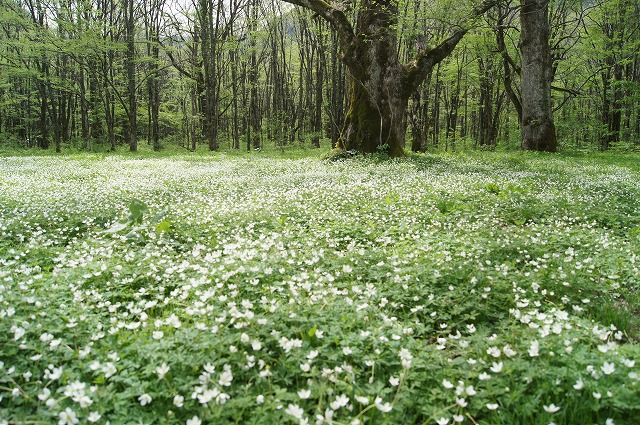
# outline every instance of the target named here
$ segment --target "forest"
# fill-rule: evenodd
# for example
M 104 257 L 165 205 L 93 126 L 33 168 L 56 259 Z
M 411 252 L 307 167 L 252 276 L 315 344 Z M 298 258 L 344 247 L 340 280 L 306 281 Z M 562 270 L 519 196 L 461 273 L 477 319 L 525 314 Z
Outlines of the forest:
M 542 150 L 637 150 L 640 137 L 640 4 L 634 0 L 581 1 L 571 0 L 518 2 L 505 0 L 477 4 L 439 0 L 361 1 L 159 0 L 145 1 L 129 0 L 1 0 L 0 25 L 0 143 L 5 147 L 88 150 L 136 149 L 144 144 L 155 150 L 166 148 L 251 150 L 272 147 L 324 145 L 373 153 L 386 150 L 392 153 L 504 148 Z M 555 141 L 551 146 L 528 146 L 521 123 L 539 122 L 540 116 L 528 116 L 529 104 L 541 104 L 531 90 L 537 87 L 544 96 L 544 120 L 552 123 Z M 377 60 L 392 78 L 369 75 Z M 546 22 L 540 33 L 532 33 L 525 19 L 530 16 L 533 22 Z M 531 59 L 531 45 L 545 47 L 538 59 Z M 543 70 L 531 71 L 530 63 L 543 62 Z M 367 51 L 383 55 L 372 62 Z M 521 6 L 536 12 L 521 14 Z M 367 138 L 372 139 L 367 147 L 359 139 Z
M 576 1 L 572 0 L 281 0 L 0 0 L 0 425 L 210 425 L 640 425 L 640 11 L 639 0 Z

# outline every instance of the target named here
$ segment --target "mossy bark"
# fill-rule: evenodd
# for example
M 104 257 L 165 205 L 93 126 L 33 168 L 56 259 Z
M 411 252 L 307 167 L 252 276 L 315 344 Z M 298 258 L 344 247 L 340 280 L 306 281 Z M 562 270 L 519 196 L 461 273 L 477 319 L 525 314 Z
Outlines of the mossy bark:
M 403 156 L 406 130 L 406 121 L 405 117 L 409 94 L 403 88 L 407 74 L 405 69 L 399 62 L 397 56 L 397 39 L 394 27 L 397 22 L 398 6 L 396 1 L 362 0 L 357 19 L 356 34 L 360 34 L 360 38 L 353 43 L 352 48 L 347 54 L 345 60 L 347 64 L 354 63 L 358 66 L 349 66 L 349 106 L 338 145 L 341 149 L 367 153 L 384 152 L 394 157 Z
M 384 83 L 384 77 L 382 83 L 372 88 L 368 87 L 366 83 L 352 79 L 350 83 L 349 94 L 349 106 L 337 148 L 349 151 L 353 150 L 362 153 L 386 153 L 390 156 L 395 157 L 404 156 L 404 151 L 406 128 L 405 114 L 408 102 L 408 98 L 399 92 L 396 81 Z

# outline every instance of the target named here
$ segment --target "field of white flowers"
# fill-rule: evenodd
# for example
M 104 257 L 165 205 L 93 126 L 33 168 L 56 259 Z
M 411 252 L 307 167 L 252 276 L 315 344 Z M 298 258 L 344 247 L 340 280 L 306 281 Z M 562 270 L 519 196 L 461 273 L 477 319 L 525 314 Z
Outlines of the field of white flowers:
M 0 157 L 0 424 L 414 424 L 640 424 L 640 166 L 599 158 L 517 155 L 426 156 L 402 161 L 289 159 L 262 157 L 177 157 L 136 159 L 128 156 Z

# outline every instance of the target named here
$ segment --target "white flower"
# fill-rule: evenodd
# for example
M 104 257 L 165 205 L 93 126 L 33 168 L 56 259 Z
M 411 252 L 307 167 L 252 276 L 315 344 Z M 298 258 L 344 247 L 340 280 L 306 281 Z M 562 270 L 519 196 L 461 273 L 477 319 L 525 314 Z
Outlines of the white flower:
M 102 367 L 102 371 L 105 375 L 106 379 L 114 375 L 117 371 L 117 369 L 113 363 L 109 362 Z
M 349 402 L 350 399 L 344 394 L 341 395 L 336 397 L 336 399 L 332 402 L 330 404 L 331 409 L 334 410 L 334 411 L 346 406 Z
M 379 410 L 384 413 L 386 413 L 390 412 L 393 408 L 393 406 L 388 402 L 382 403 L 382 399 L 378 396 L 375 400 L 375 407 Z
M 333 420 L 334 412 L 334 411 L 328 408 L 325 411 L 324 415 L 318 414 L 316 416 L 316 425 L 320 425 L 326 422 L 326 423 L 331 424 Z
M 615 370 L 615 364 L 613 363 L 609 363 L 605 361 L 603 365 L 602 364 L 601 369 L 605 375 L 609 375 L 613 373 Z
M 158 375 L 158 378 L 161 379 L 169 372 L 170 368 L 166 363 L 163 363 L 162 365 L 156 368 L 156 371 Z
M 439 425 L 447 425 L 449 423 L 449 419 L 442 417 L 440 419 L 436 420 L 436 423 Z
M 502 371 L 503 367 L 503 362 L 498 362 L 500 363 L 493 362 L 493 364 L 490 370 L 495 373 L 499 373 Z
M 630 368 L 634 367 L 635 363 L 635 361 L 634 360 L 626 359 L 627 358 L 623 359 L 623 363 L 626 367 Z
M 232 374 L 230 370 L 225 370 L 220 376 L 218 383 L 222 386 L 230 386 L 233 379 L 233 378 Z
M 26 332 L 26 330 L 20 327 L 12 327 L 12 329 L 14 333 L 14 340 L 18 340 L 24 336 Z
M 581 390 L 584 386 L 584 383 L 582 379 L 581 378 L 576 381 L 576 382 L 573 386 L 573 388 L 577 390 Z
M 87 419 L 90 422 L 94 423 L 100 420 L 101 416 L 99 413 L 94 411 L 90 413 Z
M 44 375 L 44 379 L 57 380 L 61 377 L 63 371 L 63 367 L 56 368 L 51 363 L 45 371 Z
M 491 379 L 491 376 L 485 372 L 482 372 L 478 377 L 478 379 L 482 380 L 482 381 Z
M 307 399 L 310 398 L 311 394 L 311 391 L 307 389 L 302 389 L 297 392 L 299 398 L 303 399 Z
M 605 424 L 606 425 L 615 425 L 615 424 L 612 418 L 607 418 Z
M 186 421 L 186 425 L 201 425 L 202 423 L 198 416 L 194 416 L 193 418 L 189 419 Z
M 454 422 L 460 423 L 464 421 L 464 416 L 462 415 L 453 415 L 452 419 L 453 417 Z
M 42 393 L 38 394 L 38 399 L 42 401 L 46 401 L 50 396 L 51 392 L 48 388 L 43 388 Z
M 152 400 L 151 396 L 148 394 L 146 393 L 137 398 L 139 401 L 141 406 L 144 406 L 150 403 Z
M 598 392 L 593 392 L 592 394 L 595 399 L 599 400 L 601 398 L 601 394 Z
M 261 350 L 262 346 L 261 342 L 257 340 L 254 340 L 251 344 L 253 350 L 257 351 Z
M 256 398 L 256 403 L 259 404 L 263 404 L 264 402 L 264 396 L 262 395 L 258 395 Z
M 164 335 L 163 331 L 154 331 L 152 334 L 153 339 L 158 340 L 162 339 Z
M 510 358 L 516 355 L 517 353 L 516 351 L 512 349 L 509 345 L 505 345 L 505 346 L 502 351 L 506 356 Z
M 498 409 L 499 405 L 498 404 L 494 404 L 488 403 L 486 405 L 487 409 L 491 410 L 495 410 Z
M 176 395 L 173 399 L 173 403 L 176 407 L 180 408 L 183 407 L 184 403 L 184 397 L 180 395 Z
M 530 348 L 528 350 L 530 357 L 535 357 L 539 356 L 539 343 L 537 340 L 533 340 L 530 344 Z
M 454 388 L 454 385 L 449 381 L 445 379 L 445 380 L 442 381 L 442 385 L 447 389 L 451 389 Z
M 77 417 L 75 412 L 69 408 L 66 408 L 65 410 L 59 413 L 59 418 L 58 425 L 74 425 L 79 423 L 79 419 Z
M 50 341 L 55 337 L 51 334 L 47 333 L 43 333 L 39 338 L 41 342 L 48 342 Z
M 365 396 L 357 396 L 356 394 L 355 398 L 360 404 L 367 405 L 369 404 L 369 398 Z
M 289 404 L 285 411 L 288 415 L 290 415 L 299 420 L 302 419 L 302 418 L 304 414 L 304 410 L 297 405 L 291 404 Z
M 344 355 L 349 355 L 353 353 L 352 349 L 349 347 L 344 347 L 342 351 Z
M 465 390 L 465 391 L 468 396 L 472 396 L 476 395 L 476 392 L 473 386 L 468 386 Z
M 456 398 L 456 404 L 460 406 L 461 407 L 465 407 L 469 404 L 468 403 L 464 398 Z
M 491 356 L 496 358 L 500 357 L 501 353 L 501 350 L 497 347 L 491 347 L 487 349 L 487 354 L 491 355 Z
M 398 386 L 399 384 L 399 379 L 393 376 L 389 378 L 389 383 L 393 386 Z
M 552 403 L 553 404 L 547 405 L 543 405 L 543 409 L 547 412 L 550 413 L 554 413 L 560 410 L 560 407 Z

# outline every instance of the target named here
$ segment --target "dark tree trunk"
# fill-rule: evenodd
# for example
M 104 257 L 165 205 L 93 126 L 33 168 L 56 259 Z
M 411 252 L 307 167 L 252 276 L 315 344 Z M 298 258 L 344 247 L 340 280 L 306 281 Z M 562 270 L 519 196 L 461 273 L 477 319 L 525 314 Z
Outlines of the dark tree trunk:
M 127 112 L 128 116 L 128 127 L 129 145 L 130 151 L 137 151 L 138 147 L 137 134 L 137 110 L 135 60 L 135 25 L 134 0 L 125 0 L 126 37 L 127 45 L 126 57 L 127 83 L 128 108 Z
M 258 5 L 256 0 L 251 4 L 250 17 L 250 49 L 251 53 L 249 63 L 248 75 L 249 93 L 249 111 L 248 118 L 249 122 L 247 128 L 247 150 L 256 149 L 260 149 L 261 145 L 261 116 L 259 107 L 258 86 L 258 62 L 256 48 L 256 37 L 253 33 L 256 29 L 258 17 Z
M 337 147 L 340 135 L 341 126 L 344 121 L 346 93 L 345 66 L 339 59 L 339 47 L 336 34 L 332 34 L 332 39 L 330 55 L 331 82 L 329 96 L 330 101 L 329 116 L 329 128 L 328 132 L 331 139 L 332 149 Z
M 81 132 L 84 143 L 87 150 L 92 150 L 90 133 L 89 112 L 89 107 L 87 99 L 84 63 L 81 63 L 80 66 L 79 81 L 80 95 L 80 104 L 81 126 Z
M 416 91 L 412 96 L 412 104 L 409 116 L 411 126 L 412 140 L 411 150 L 414 152 L 426 152 L 426 135 L 424 129 L 422 113 L 424 109 L 422 103 L 420 92 Z
M 238 56 L 236 50 L 229 50 L 229 58 L 231 63 L 232 105 L 232 149 L 240 149 L 240 124 L 239 117 L 238 98 L 239 94 L 238 89 Z
M 321 28 L 316 34 L 317 40 L 318 53 L 319 59 L 316 63 L 315 90 L 315 96 L 314 113 L 312 117 L 312 132 L 313 130 L 312 146 L 316 148 L 320 148 L 320 140 L 323 127 L 322 115 L 323 99 L 324 72 L 326 60 L 324 51 L 325 47 L 323 38 L 322 37 Z
M 551 90 L 553 75 L 552 58 L 549 43 L 550 31 L 548 17 L 548 8 L 549 0 L 523 0 L 520 13 L 521 27 L 520 47 L 522 58 L 522 73 L 521 77 L 522 85 L 522 121 L 521 126 L 522 140 L 521 149 L 526 150 L 557 152 L 557 146 L 556 133 L 553 118 Z

